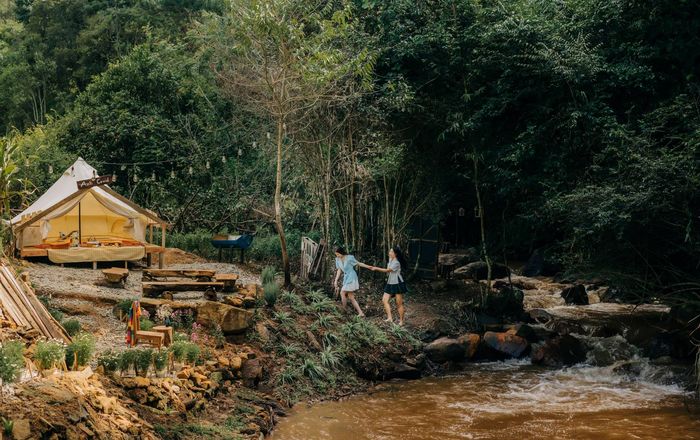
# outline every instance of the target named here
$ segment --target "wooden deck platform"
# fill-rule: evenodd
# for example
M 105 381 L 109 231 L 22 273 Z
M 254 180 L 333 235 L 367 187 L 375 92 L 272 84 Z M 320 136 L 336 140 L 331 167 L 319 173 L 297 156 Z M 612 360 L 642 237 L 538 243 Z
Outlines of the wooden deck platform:
M 165 248 L 161 246 L 149 244 L 144 245 L 144 249 L 148 266 L 150 267 L 152 263 L 152 257 L 154 253 L 160 255 L 159 259 L 159 267 L 164 268 L 164 261 L 162 256 L 165 252 Z M 20 250 L 20 258 L 31 258 L 48 257 L 48 253 L 49 249 L 33 247 L 25 247 Z M 100 248 L 92 248 L 96 250 Z M 96 264 L 92 265 L 96 267 Z

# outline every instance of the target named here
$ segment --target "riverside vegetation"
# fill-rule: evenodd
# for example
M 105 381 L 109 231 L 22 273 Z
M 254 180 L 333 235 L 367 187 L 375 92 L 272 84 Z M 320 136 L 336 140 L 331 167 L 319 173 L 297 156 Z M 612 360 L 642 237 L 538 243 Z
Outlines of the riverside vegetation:
M 0 218 L 6 220 L 44 191 L 78 155 L 117 180 L 113 187 L 171 224 L 168 244 L 213 260 L 212 234 L 257 231 L 249 256 L 262 270 L 260 294 L 245 299 L 254 319 L 244 335 L 224 335 L 221 328 L 201 324 L 193 309 L 150 308 L 140 321 L 142 330 L 162 323 L 176 327 L 176 339 L 168 350 L 103 348 L 79 314 L 46 304 L 74 339 L 68 345 L 9 330 L 0 347 L 0 379 L 16 405 L 2 408 L 4 429 L 17 438 L 28 433 L 28 408 L 43 412 L 30 429 L 47 434 L 88 436 L 95 432 L 146 438 L 255 438 L 270 432 L 289 404 L 347 396 L 390 378 L 410 379 L 469 369 L 472 362 L 523 358 L 550 370 L 582 364 L 604 369 L 614 388 L 631 382 L 682 384 L 673 396 L 685 395 L 700 313 L 698 206 L 700 97 L 700 3 L 691 1 L 575 0 L 456 1 L 450 0 L 156 0 L 0 0 Z M 303 236 L 348 248 L 364 261 L 381 266 L 390 245 L 408 245 L 418 221 L 438 227 L 442 238 L 461 250 L 452 279 L 429 283 L 410 279 L 408 328 L 379 323 L 373 295 L 381 291 L 381 280 L 362 274 L 368 321 L 344 314 L 322 284 L 294 281 Z M 126 291 L 109 303 L 112 329 L 128 311 L 134 293 Z M 30 359 L 46 378 L 21 382 L 24 358 Z M 509 269 L 529 259 L 524 269 L 548 278 L 534 280 Z M 45 402 L 43 394 L 62 403 L 63 413 Z M 657 378 L 659 368 L 674 374 Z

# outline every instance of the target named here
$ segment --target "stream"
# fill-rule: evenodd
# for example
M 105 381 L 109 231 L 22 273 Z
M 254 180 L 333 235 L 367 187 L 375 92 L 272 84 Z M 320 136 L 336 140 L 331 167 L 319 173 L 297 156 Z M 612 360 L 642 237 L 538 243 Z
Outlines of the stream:
M 311 440 L 320 439 L 349 440 L 369 439 L 374 440 L 397 439 L 407 440 L 448 439 L 501 439 L 505 438 L 536 439 L 546 438 L 571 439 L 700 439 L 700 413 L 686 410 L 686 402 L 694 403 L 692 395 L 678 383 L 669 366 L 654 365 L 644 358 L 636 358 L 634 371 L 620 367 L 621 363 L 600 367 L 583 364 L 563 369 L 551 369 L 534 366 L 527 360 L 471 364 L 466 370 L 452 376 L 380 384 L 372 393 L 353 397 L 339 402 L 326 402 L 313 405 L 301 404 L 296 406 L 287 417 L 281 419 L 271 438 L 275 440 Z

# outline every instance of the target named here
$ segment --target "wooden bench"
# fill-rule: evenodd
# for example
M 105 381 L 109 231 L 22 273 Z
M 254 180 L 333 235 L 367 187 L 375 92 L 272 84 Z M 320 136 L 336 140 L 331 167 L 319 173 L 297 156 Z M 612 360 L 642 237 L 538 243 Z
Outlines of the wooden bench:
M 129 269 L 112 267 L 108 269 L 103 269 L 102 272 L 108 282 L 115 284 L 120 283 L 124 284 L 129 274 Z
M 190 278 L 199 281 L 211 281 L 215 275 L 215 270 L 189 270 L 167 269 L 144 269 L 143 276 L 145 279 L 154 280 L 160 278 Z
M 170 346 L 173 340 L 173 327 L 165 326 L 159 325 L 161 326 L 154 326 L 152 329 L 153 332 L 157 332 L 163 334 L 164 336 L 163 345 L 167 347 L 168 346 Z
M 223 290 L 229 292 L 234 291 L 236 282 L 239 278 L 239 274 L 228 274 L 215 274 L 215 282 L 223 282 L 224 286 Z
M 135 334 L 136 338 L 136 345 L 142 342 L 150 345 L 156 348 L 160 348 L 163 346 L 165 337 L 164 333 L 160 332 L 138 330 Z
M 185 281 L 169 281 L 165 282 L 142 282 L 142 291 L 144 296 L 149 297 L 159 296 L 166 292 L 181 292 L 204 291 L 226 291 L 225 284 L 222 282 L 207 282 Z

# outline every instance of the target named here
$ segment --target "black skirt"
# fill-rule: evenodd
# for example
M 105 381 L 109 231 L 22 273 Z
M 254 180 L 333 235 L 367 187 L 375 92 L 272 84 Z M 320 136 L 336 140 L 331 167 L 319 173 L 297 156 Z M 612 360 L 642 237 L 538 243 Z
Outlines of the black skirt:
M 384 292 L 393 296 L 393 295 L 400 294 L 404 294 L 408 292 L 405 282 L 401 281 L 397 284 L 389 284 L 387 283 L 384 288 Z

